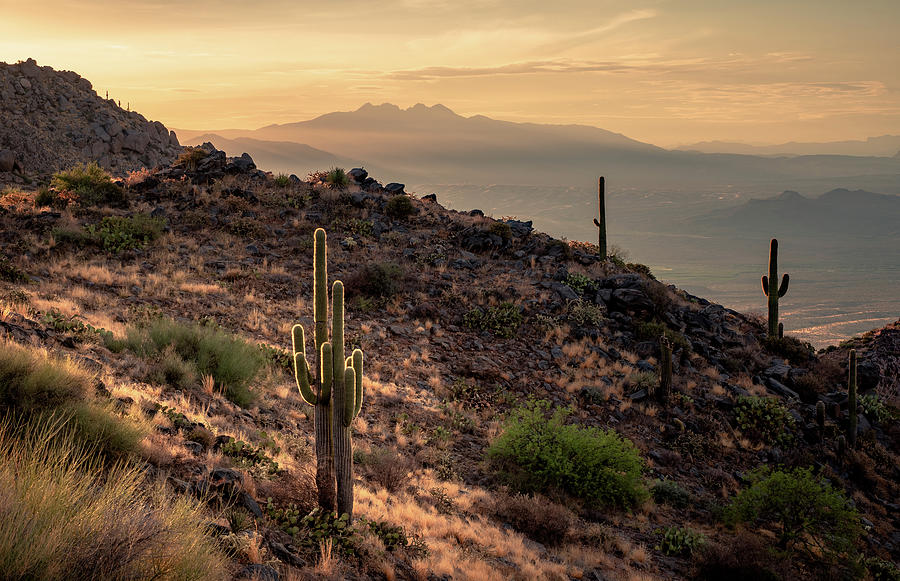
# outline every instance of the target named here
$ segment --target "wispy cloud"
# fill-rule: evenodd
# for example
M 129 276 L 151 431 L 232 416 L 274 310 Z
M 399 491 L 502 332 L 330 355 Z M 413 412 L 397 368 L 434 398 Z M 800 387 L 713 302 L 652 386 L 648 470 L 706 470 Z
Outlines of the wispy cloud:
M 587 62 L 561 60 L 553 60 L 522 62 L 490 67 L 460 67 L 440 66 L 394 71 L 384 74 L 386 78 L 397 80 L 428 80 L 441 78 L 464 77 L 473 77 L 505 75 L 601 72 L 612 73 L 629 71 L 635 67 L 621 63 L 599 61 Z

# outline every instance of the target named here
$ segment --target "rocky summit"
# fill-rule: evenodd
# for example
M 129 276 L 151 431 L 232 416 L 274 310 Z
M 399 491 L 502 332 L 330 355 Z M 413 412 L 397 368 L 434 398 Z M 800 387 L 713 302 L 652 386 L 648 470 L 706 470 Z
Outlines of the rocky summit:
M 170 163 L 182 150 L 175 134 L 158 121 L 151 122 L 139 113 L 127 110 L 114 100 L 102 98 L 94 91 L 90 82 L 72 71 L 58 71 L 46 66 L 40 66 L 32 59 L 14 64 L 0 63 L 0 181 L 15 181 L 14 170 L 21 177 L 47 174 L 80 163 L 96 161 L 104 168 L 118 174 Z

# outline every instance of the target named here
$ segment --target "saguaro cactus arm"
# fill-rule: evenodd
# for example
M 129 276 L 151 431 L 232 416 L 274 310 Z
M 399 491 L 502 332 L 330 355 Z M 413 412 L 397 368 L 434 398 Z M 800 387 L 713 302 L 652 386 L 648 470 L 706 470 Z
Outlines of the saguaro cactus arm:
M 355 404 L 352 416 L 352 418 L 357 417 L 361 409 L 363 397 L 363 386 L 362 382 L 363 376 L 363 352 L 359 349 L 355 349 L 352 354 L 352 364 L 355 374 L 355 398 L 354 396 Z
M 326 234 L 324 229 L 318 228 L 314 234 L 314 287 L 313 291 L 316 352 L 318 352 L 322 344 L 328 340 L 327 319 L 327 304 L 328 300 L 327 289 L 327 253 Z
M 294 370 L 295 379 L 302 398 L 307 404 L 315 406 L 318 402 L 318 398 L 313 392 L 310 385 L 310 371 L 305 352 L 305 340 L 303 327 L 297 323 L 292 329 L 292 343 Z

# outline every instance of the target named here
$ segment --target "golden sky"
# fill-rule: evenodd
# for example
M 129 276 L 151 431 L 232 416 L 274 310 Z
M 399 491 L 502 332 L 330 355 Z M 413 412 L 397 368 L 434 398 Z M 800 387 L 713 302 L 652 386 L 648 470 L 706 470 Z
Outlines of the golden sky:
M 601 0 L 509 1 L 489 0 L 256 0 L 116 0 L 0 1 L 0 61 L 13 62 L 33 57 L 42 65 L 73 70 L 92 81 L 94 88 L 171 127 L 197 129 L 247 128 L 303 120 L 331 111 L 356 109 L 366 101 L 401 105 L 442 103 L 462 115 L 482 114 L 504 120 L 595 125 L 665 147 L 712 139 L 757 143 L 854 139 L 900 131 L 900 0 Z

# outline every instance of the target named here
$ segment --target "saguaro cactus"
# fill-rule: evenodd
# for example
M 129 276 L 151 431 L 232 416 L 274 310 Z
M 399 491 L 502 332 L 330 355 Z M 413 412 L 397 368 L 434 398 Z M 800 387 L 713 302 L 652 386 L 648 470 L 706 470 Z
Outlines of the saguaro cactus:
M 824 437 L 826 417 L 826 412 L 825 405 L 823 401 L 819 400 L 816 404 L 816 422 L 818 429 L 820 442 L 824 442 Z
M 336 487 L 350 487 L 349 494 L 345 491 L 337 499 L 338 514 L 352 514 L 352 454 L 349 437 L 349 422 L 358 413 L 362 397 L 362 351 L 354 350 L 350 369 L 344 358 L 344 320 L 343 283 L 335 280 L 332 301 L 332 340 L 328 342 L 327 313 L 328 304 L 327 289 L 327 247 L 325 230 L 318 228 L 314 234 L 314 309 L 315 343 L 318 360 L 318 377 L 313 378 L 305 350 L 305 334 L 301 324 L 293 325 L 292 334 L 295 379 L 302 398 L 307 403 L 314 406 L 315 446 L 317 462 L 316 480 L 319 504 L 325 511 L 334 512 L 336 504 Z M 355 412 L 349 419 L 343 409 L 335 411 L 335 406 L 344 406 L 347 399 L 345 392 L 348 378 L 354 391 L 353 403 Z M 336 464 L 345 470 L 340 476 L 336 476 Z M 335 433 L 342 444 L 335 444 Z M 338 419 L 342 427 L 338 431 Z M 315 383 L 315 390 L 310 386 Z
M 849 421 L 847 439 L 850 448 L 855 447 L 858 423 L 857 406 L 857 359 L 855 349 L 851 349 L 849 356 L 848 401 Z
M 607 241 L 606 224 L 605 201 L 605 178 L 601 176 L 598 183 L 598 197 L 599 219 L 595 218 L 594 223 L 599 230 L 598 239 L 599 252 L 601 259 L 606 259 L 607 255 Z
M 664 336 L 660 336 L 660 346 L 659 385 L 657 395 L 659 401 L 665 403 L 670 398 L 672 386 L 672 347 L 670 341 Z
M 777 239 L 773 238 L 770 243 L 769 276 L 762 276 L 762 285 L 764 294 L 768 297 L 768 333 L 769 337 L 779 337 L 778 307 L 778 299 L 784 296 L 788 290 L 789 278 L 789 274 L 784 274 L 780 286 L 778 284 L 777 258 L 778 244 Z
M 351 422 L 360 412 L 362 401 L 363 352 L 357 348 L 340 366 L 344 368 L 342 374 L 344 380 L 340 383 L 335 380 L 334 399 L 333 426 L 335 468 L 337 487 L 337 507 L 339 516 L 346 513 L 352 521 L 353 505 L 353 461 L 352 457 Z M 338 377 L 338 358 L 335 357 L 335 377 Z M 334 290 L 337 292 L 337 282 Z

